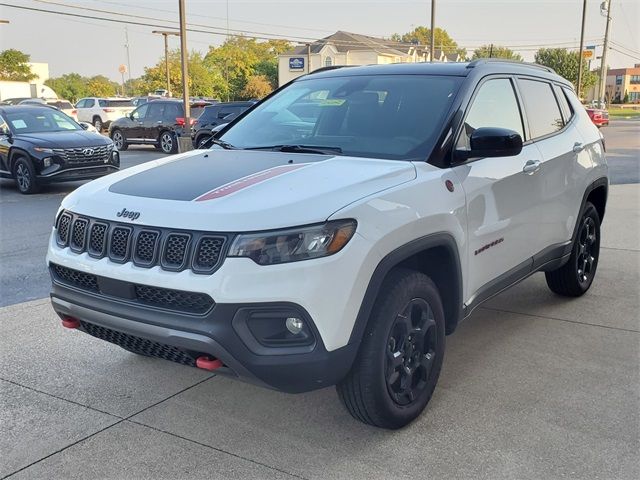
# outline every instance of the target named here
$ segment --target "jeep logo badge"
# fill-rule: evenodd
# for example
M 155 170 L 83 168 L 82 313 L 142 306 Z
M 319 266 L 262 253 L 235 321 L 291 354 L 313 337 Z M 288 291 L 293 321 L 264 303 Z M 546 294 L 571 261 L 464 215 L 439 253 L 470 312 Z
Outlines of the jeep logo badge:
M 86 148 L 82 150 L 82 152 L 83 154 L 89 156 L 94 154 L 94 149 L 92 148 Z
M 139 218 L 140 216 L 140 212 L 130 211 L 123 207 L 122 211 L 117 212 L 116 215 L 118 217 L 127 218 L 133 221 Z

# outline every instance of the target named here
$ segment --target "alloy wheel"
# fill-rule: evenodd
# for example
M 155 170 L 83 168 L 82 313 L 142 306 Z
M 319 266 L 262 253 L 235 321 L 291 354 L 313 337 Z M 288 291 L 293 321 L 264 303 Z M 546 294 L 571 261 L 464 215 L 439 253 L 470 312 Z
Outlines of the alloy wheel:
M 173 139 L 171 135 L 167 133 L 164 133 L 161 137 L 160 142 L 162 151 L 166 153 L 171 153 L 171 152 L 173 148 Z
M 19 163 L 16 169 L 16 178 L 20 191 L 27 191 L 31 184 L 31 176 L 29 171 L 23 163 Z
M 596 247 L 597 237 L 595 221 L 590 217 L 585 217 L 582 223 L 578 239 L 577 273 L 579 282 L 583 284 L 588 282 L 593 273 L 596 256 Z
M 113 141 L 115 145 L 118 150 L 121 150 L 124 143 L 123 137 L 121 133 L 118 131 L 113 134 Z
M 94 126 L 98 132 L 99 134 L 102 130 L 102 123 L 100 119 L 95 119 L 94 122 Z
M 437 332 L 436 323 L 433 311 L 427 301 L 421 298 L 416 298 L 411 300 L 397 316 L 391 328 L 387 343 L 385 370 L 387 389 L 394 402 L 400 405 L 408 405 L 417 400 L 427 385 L 435 361 L 437 342 Z

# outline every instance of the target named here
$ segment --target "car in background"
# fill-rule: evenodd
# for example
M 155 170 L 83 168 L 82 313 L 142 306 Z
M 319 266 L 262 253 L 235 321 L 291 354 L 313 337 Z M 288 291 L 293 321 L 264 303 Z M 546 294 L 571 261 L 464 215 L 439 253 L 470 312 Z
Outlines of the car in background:
M 111 122 L 127 115 L 133 111 L 135 107 L 130 98 L 123 98 L 117 97 L 107 98 L 89 97 L 80 99 L 76 104 L 77 116 L 78 121 L 91 123 L 99 132 L 108 128 Z
M 119 170 L 120 163 L 119 154 L 110 139 L 96 133 L 89 132 L 67 115 L 47 105 L 19 105 L 17 106 L 0 106 L 0 178 L 11 178 L 15 180 L 19 191 L 24 194 L 36 193 L 42 184 L 56 182 L 94 179 Z
M 21 101 L 17 105 L 45 105 L 59 110 L 66 114 L 72 118 L 77 121 L 77 111 L 73 105 L 68 100 L 60 99 L 48 99 L 32 98 Z
M 122 151 L 127 149 L 130 144 L 142 144 L 153 145 L 164 153 L 176 153 L 178 145 L 177 137 L 182 135 L 189 126 L 185 125 L 185 118 L 183 102 L 175 99 L 163 99 L 146 103 L 138 107 L 127 116 L 112 122 L 109 129 L 109 134 L 118 150 Z M 190 103 L 191 112 L 190 123 L 193 124 L 203 111 L 211 103 L 200 101 Z
M 608 111 L 604 109 L 594 108 L 586 108 L 587 113 L 592 122 L 599 128 L 603 126 L 609 126 L 609 115 Z
M 219 125 L 227 124 L 256 103 L 255 101 L 247 101 L 243 102 L 229 102 L 217 103 L 206 107 L 201 115 L 193 124 L 191 130 L 191 136 L 194 148 L 197 148 L 213 136 L 211 130 Z
M 20 102 L 27 100 L 31 100 L 34 98 L 30 97 L 13 97 L 15 98 L 11 98 L 3 99 L 0 103 L 0 104 L 5 105 L 16 105 L 20 104 Z

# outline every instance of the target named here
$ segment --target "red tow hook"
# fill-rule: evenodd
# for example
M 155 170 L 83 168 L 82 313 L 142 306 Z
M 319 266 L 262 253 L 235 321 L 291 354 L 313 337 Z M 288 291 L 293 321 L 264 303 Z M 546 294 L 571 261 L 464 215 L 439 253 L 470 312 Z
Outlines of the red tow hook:
M 81 325 L 79 320 L 72 317 L 63 317 L 62 319 L 62 323 L 63 327 L 71 329 L 76 329 L 80 327 Z
M 196 359 L 196 366 L 201 369 L 212 371 L 217 369 L 223 366 L 222 361 L 218 359 L 214 359 L 207 356 L 201 356 Z

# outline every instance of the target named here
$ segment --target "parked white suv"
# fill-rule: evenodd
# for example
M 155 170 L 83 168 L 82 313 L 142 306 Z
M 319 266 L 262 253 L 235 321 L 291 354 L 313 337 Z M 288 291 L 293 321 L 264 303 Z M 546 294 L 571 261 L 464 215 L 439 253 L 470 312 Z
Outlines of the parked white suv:
M 427 405 L 439 377 L 445 350 L 445 337 L 482 302 L 539 270 L 545 272 L 549 288 L 560 295 L 576 297 L 588 291 L 596 272 L 608 184 L 603 141 L 567 81 L 542 66 L 481 60 L 465 64 L 401 64 L 332 69 L 300 77 L 221 130 L 211 150 L 193 151 L 131 168 L 84 185 L 64 199 L 53 228 L 47 260 L 53 279 L 51 300 L 65 327 L 76 328 L 141 355 L 158 357 L 288 392 L 300 392 L 335 385 L 343 403 L 355 418 L 378 427 L 399 428 L 416 418 Z
M 118 97 L 110 98 L 104 98 L 90 97 L 81 99 L 76 103 L 77 117 L 78 121 L 92 124 L 98 132 L 108 128 L 111 122 L 118 119 L 129 115 L 135 108 L 131 99 Z

